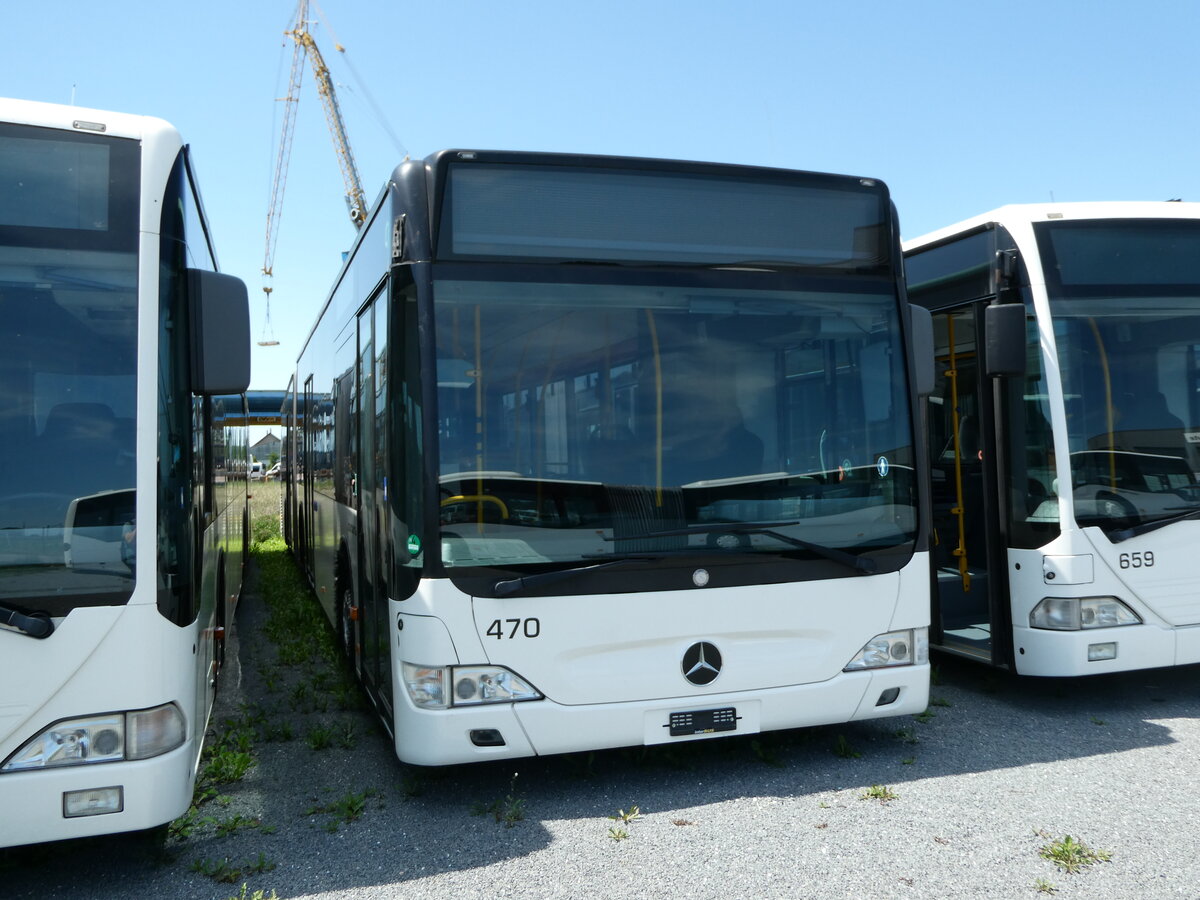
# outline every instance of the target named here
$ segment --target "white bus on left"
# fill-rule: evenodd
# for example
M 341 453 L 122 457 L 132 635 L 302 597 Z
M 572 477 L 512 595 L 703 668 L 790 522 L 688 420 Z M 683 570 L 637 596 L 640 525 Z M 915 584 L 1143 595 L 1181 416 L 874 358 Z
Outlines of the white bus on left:
M 167 823 L 188 809 L 222 658 L 223 638 L 241 588 L 247 529 L 245 391 L 249 378 L 248 305 L 243 282 L 218 272 L 187 149 L 174 127 L 153 118 L 0 98 L 0 523 L 0 847 L 152 828 Z

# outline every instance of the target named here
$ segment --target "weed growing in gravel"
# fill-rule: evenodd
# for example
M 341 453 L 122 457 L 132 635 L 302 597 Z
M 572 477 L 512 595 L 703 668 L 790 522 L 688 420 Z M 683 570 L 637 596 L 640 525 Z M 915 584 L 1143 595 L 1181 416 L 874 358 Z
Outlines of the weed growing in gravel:
M 887 786 L 873 785 L 861 794 L 859 800 L 877 800 L 884 803 L 897 799 L 898 795 Z
M 260 874 L 276 869 L 276 863 L 268 859 L 261 851 L 256 860 L 234 865 L 228 857 L 218 860 L 206 859 L 193 861 L 190 870 L 222 883 L 235 883 L 245 875 L 250 874 Z
M 278 723 L 273 723 L 265 732 L 262 739 L 267 742 L 289 742 L 295 739 L 295 730 L 291 723 L 287 722 L 282 722 Z
M 275 830 L 273 826 L 263 826 L 261 818 L 252 818 L 244 816 L 236 814 L 230 818 L 213 822 L 217 835 L 224 838 L 244 829 L 259 829 L 264 833 L 271 833 Z
M 929 701 L 929 707 L 950 707 L 951 703 L 943 697 L 931 697 Z
M 474 804 L 471 810 L 472 815 L 492 815 L 497 823 L 501 823 L 510 828 L 525 818 L 525 808 L 526 800 L 516 789 L 516 781 L 519 773 L 514 773 L 510 780 L 509 793 L 503 798 L 499 798 L 488 804 Z
M 640 808 L 636 805 L 631 805 L 627 811 L 623 809 L 619 809 L 616 815 L 612 815 L 607 818 L 620 822 L 627 825 L 641 818 Z
M 913 765 L 917 759 L 914 757 L 907 757 L 901 760 L 902 765 Z
M 839 734 L 836 738 L 832 751 L 836 756 L 846 759 L 859 758 L 863 755 L 850 745 L 844 734 Z
M 307 733 L 305 738 L 306 742 L 311 749 L 315 751 L 319 751 L 327 749 L 333 746 L 334 740 L 334 730 L 332 726 L 321 725 L 317 725 L 310 728 Z
M 369 789 L 359 793 L 350 793 L 337 800 L 332 801 L 326 804 L 314 805 L 305 812 L 304 816 L 326 815 L 330 817 L 323 826 L 327 832 L 335 833 L 342 824 L 347 824 L 361 818 L 366 808 L 366 799 L 377 795 L 377 791 Z
M 247 750 L 230 749 L 222 746 L 213 747 L 204 771 L 204 777 L 207 784 L 225 784 L 240 781 L 255 762 L 253 755 Z
M 399 788 L 404 798 L 413 799 L 421 796 L 425 793 L 426 785 L 424 780 L 419 774 L 407 774 L 401 777 Z
M 919 739 L 916 734 L 915 730 L 911 728 L 900 728 L 893 731 L 894 736 L 905 743 L 911 744 L 915 744 L 919 743 Z
M 609 837 L 615 841 L 620 841 L 628 839 L 629 833 L 626 829 L 615 826 L 611 826 L 608 831 Z
M 1106 862 L 1111 860 L 1111 852 L 1107 850 L 1094 850 L 1081 841 L 1076 840 L 1069 834 L 1060 839 L 1052 841 L 1040 848 L 1039 855 L 1055 864 L 1059 869 L 1070 874 L 1076 873 L 1097 862 Z M 1046 839 L 1050 836 L 1044 832 L 1038 834 Z
M 1102 726 L 1107 724 L 1105 720 L 1102 719 L 1095 716 L 1091 716 L 1091 722 L 1098 726 Z
M 936 717 L 936 713 L 931 709 L 928 708 L 920 713 L 913 716 L 914 719 L 922 724 L 928 724 L 932 719 Z
M 777 755 L 777 748 L 768 743 L 756 739 L 750 742 L 751 749 L 757 758 L 763 763 L 769 766 L 783 769 L 784 765 Z
M 1053 894 L 1057 892 L 1057 887 L 1053 884 L 1046 880 L 1041 878 L 1036 878 L 1033 886 L 1036 891 L 1040 893 Z
M 232 895 L 226 900 L 279 900 L 274 889 L 267 895 L 262 889 L 257 889 L 252 892 L 248 892 L 248 884 L 243 882 L 238 894 Z

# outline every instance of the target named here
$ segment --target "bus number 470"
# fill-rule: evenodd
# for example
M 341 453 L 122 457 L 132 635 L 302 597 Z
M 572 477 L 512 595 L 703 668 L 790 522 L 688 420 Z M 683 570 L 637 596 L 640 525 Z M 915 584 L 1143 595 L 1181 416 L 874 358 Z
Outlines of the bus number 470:
M 498 619 L 493 621 L 485 634 L 501 640 L 506 637 L 510 639 L 517 637 L 519 633 L 528 638 L 537 638 L 540 634 L 540 621 L 536 618 L 512 618 L 503 620 Z M 507 625 L 507 634 L 505 633 Z

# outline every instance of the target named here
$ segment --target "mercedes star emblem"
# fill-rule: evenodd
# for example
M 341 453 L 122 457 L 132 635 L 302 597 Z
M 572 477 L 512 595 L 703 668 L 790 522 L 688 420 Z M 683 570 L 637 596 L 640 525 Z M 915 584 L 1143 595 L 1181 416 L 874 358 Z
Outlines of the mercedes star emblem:
M 702 641 L 691 645 L 685 652 L 682 659 L 682 671 L 685 678 L 694 685 L 702 686 L 710 683 L 716 679 L 720 673 L 722 662 L 721 654 L 714 644 Z

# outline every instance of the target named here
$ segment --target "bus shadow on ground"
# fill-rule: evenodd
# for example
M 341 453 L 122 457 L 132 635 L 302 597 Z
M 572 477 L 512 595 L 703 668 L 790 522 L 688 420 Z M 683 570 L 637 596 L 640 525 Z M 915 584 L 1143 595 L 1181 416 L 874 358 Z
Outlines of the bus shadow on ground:
M 294 641 L 262 600 L 264 580 L 253 572 L 239 617 L 237 653 L 231 655 L 209 738 L 208 764 L 233 765 L 244 751 L 254 760 L 240 777 L 224 782 L 201 778 L 200 805 L 174 825 L 163 847 L 123 837 L 0 851 L 0 872 L 7 896 L 54 896 L 79 884 L 91 884 L 93 897 L 147 894 L 236 897 L 240 885 L 277 890 L 283 896 L 393 884 L 520 859 L 584 831 L 598 841 L 617 840 L 634 804 L 681 827 L 702 823 L 727 801 L 825 800 L 876 785 L 986 772 L 1172 744 L 1171 729 L 1157 721 L 1196 716 L 1200 665 L 1066 680 L 1022 678 L 952 658 L 937 657 L 930 707 L 925 714 L 704 741 L 429 769 L 401 764 L 389 739 L 328 646 L 330 635 L 302 636 L 327 627 L 311 594 L 291 612 Z M 256 558 L 274 585 L 292 562 L 278 546 Z

